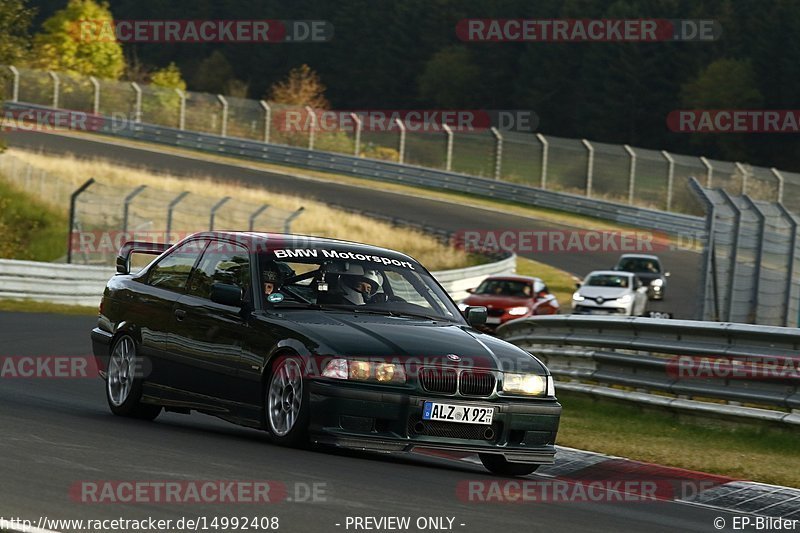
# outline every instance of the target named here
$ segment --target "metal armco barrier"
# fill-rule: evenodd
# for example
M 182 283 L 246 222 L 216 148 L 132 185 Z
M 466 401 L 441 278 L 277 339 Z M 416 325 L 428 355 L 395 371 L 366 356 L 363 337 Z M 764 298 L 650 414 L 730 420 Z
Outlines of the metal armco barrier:
M 500 337 L 542 358 L 558 381 L 557 388 L 601 397 L 618 399 L 666 409 L 727 418 L 759 420 L 779 424 L 800 425 L 800 329 L 725 323 L 640 318 L 568 316 L 548 316 L 517 320 L 501 326 L 497 331 Z

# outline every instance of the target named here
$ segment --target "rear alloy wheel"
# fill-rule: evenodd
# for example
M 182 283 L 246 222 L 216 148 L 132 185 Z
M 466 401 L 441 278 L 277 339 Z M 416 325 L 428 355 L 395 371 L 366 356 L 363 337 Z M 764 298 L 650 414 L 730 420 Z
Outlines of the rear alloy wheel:
M 115 343 L 110 355 L 106 381 L 106 392 L 108 404 L 111 410 L 115 415 L 149 420 L 155 419 L 161 412 L 161 406 L 141 403 L 142 389 L 142 379 L 136 376 L 138 362 L 136 344 L 132 337 L 123 334 Z
M 266 426 L 274 442 L 287 446 L 300 446 L 308 443 L 309 406 L 309 394 L 303 378 L 302 360 L 295 357 L 278 357 L 273 366 L 266 390 L 265 405 Z
M 496 454 L 479 454 L 480 459 L 486 469 L 494 474 L 504 476 L 525 476 L 537 471 L 539 464 L 519 463 L 508 462 L 502 455 Z

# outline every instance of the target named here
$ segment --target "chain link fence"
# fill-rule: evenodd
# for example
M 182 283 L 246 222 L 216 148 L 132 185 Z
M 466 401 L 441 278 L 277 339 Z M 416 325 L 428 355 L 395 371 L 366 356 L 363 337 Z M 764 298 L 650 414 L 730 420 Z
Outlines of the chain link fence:
M 208 230 L 241 230 L 291 233 L 291 223 L 304 209 L 290 210 L 275 206 L 244 201 L 230 197 L 217 198 L 186 192 L 173 192 L 145 186 L 122 186 L 91 179 L 82 184 L 76 184 L 35 167 L 12 155 L 5 153 L 0 155 L 0 177 L 16 188 L 24 191 L 57 209 L 69 211 L 69 237 L 65 243 L 63 261 L 80 264 L 113 265 L 119 248 L 126 240 L 140 240 L 159 243 L 174 242 L 191 233 Z
M 97 113 L 121 122 L 136 121 L 199 132 L 385 160 L 513 182 L 555 191 L 566 192 L 637 206 L 693 215 L 702 215 L 692 198 L 688 178 L 695 175 L 706 187 L 721 188 L 734 195 L 746 194 L 757 200 L 784 203 L 793 212 L 800 213 L 800 174 L 655 150 L 583 140 L 507 131 L 407 131 L 401 122 L 388 121 L 379 128 L 365 127 L 355 116 L 351 124 L 319 124 L 319 110 L 255 100 L 171 89 L 138 83 L 111 81 L 0 65 L 0 80 L 6 100 Z

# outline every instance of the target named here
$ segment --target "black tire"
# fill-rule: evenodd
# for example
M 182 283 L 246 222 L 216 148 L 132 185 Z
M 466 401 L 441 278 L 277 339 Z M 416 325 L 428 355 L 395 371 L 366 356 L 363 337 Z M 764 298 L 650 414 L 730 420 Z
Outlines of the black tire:
M 113 344 L 110 354 L 105 386 L 107 402 L 112 413 L 118 416 L 147 420 L 154 420 L 160 413 L 163 407 L 156 405 L 141 403 L 143 384 L 142 376 L 137 375 L 141 366 L 138 362 L 137 346 L 135 341 L 130 335 L 121 335 Z
M 486 469 L 496 475 L 513 477 L 530 475 L 539 468 L 539 464 L 517 463 L 508 462 L 502 455 L 496 454 L 479 454 L 480 459 Z
M 303 372 L 304 364 L 301 358 L 293 356 L 278 356 L 272 363 L 271 370 L 266 381 L 263 399 L 263 407 L 264 425 L 273 442 L 282 446 L 295 447 L 304 447 L 309 445 L 309 435 L 308 431 L 309 423 L 310 401 L 307 381 L 304 377 Z M 289 420 L 288 416 L 291 410 L 294 414 L 293 419 Z

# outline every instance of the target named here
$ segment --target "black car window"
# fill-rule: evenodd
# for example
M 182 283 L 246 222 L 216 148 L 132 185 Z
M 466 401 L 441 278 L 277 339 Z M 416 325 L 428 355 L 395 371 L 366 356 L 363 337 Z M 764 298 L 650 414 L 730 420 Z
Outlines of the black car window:
M 149 270 L 147 277 L 147 284 L 157 287 L 179 292 L 184 291 L 193 266 L 194 266 L 207 241 L 202 240 L 198 241 L 191 241 L 172 251 Z
M 484 280 L 475 291 L 476 294 L 516 297 L 531 297 L 531 284 L 528 282 L 509 280 L 495 280 Z
M 624 271 L 640 273 L 660 273 L 661 269 L 658 261 L 653 259 L 641 258 L 627 258 L 620 261 L 619 269 Z
M 250 261 L 247 249 L 241 245 L 220 241 L 213 241 L 206 249 L 197 267 L 194 271 L 189 286 L 188 294 L 204 298 L 210 298 L 212 284 L 217 283 L 235 285 L 241 288 L 243 292 L 243 296 L 249 293 L 250 281 Z

